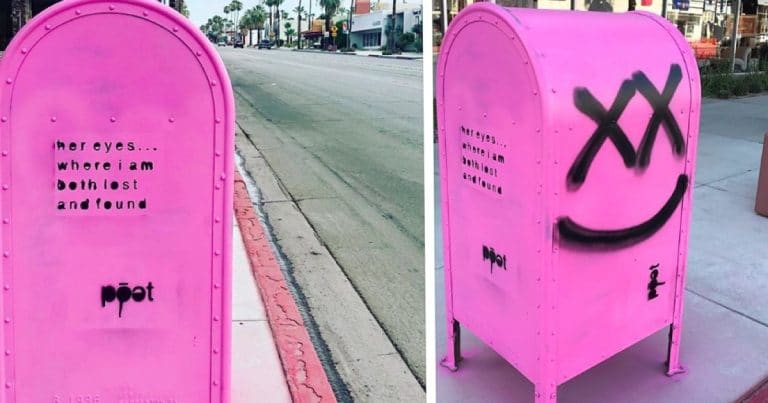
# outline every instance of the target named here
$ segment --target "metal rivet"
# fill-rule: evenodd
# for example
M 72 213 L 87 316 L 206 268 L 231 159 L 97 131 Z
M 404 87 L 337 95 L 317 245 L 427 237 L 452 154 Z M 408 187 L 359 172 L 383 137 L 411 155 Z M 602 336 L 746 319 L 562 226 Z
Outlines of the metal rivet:
M 109 8 L 111 10 L 115 10 L 115 6 L 114 5 L 110 5 Z
M 82 13 L 82 11 L 78 9 L 78 10 L 75 11 L 76 15 L 81 15 Z
M 173 27 L 173 32 L 178 32 L 179 28 L 178 30 L 178 27 Z
M 2 155 L 4 156 L 8 156 L 8 151 L 4 151 L 6 150 L 2 151 Z
M 7 382 L 5 385 L 6 388 L 9 389 L 13 386 L 12 385 L 10 382 Z
M 216 250 L 215 252 L 214 250 L 214 255 L 218 256 L 222 253 L 218 250 Z
M 6 81 L 7 84 L 11 84 L 13 83 L 13 79 L 11 78 L 7 78 Z
M 4 287 L 4 288 L 6 291 L 10 290 L 11 286 L 10 288 L 10 285 L 6 284 Z
M 218 184 L 214 187 L 217 189 L 221 189 L 221 185 L 219 184 Z
M 219 352 L 218 348 L 215 348 L 212 350 L 214 354 L 218 354 Z
M 221 123 L 221 118 L 216 118 L 215 121 L 217 123 Z
M 10 350 L 6 350 L 5 353 L 6 356 L 10 356 L 11 355 L 11 351 Z
M 52 26 L 49 24 L 48 23 L 45 27 L 46 30 L 48 30 L 52 29 Z
M 150 14 L 146 11 L 143 11 L 143 16 L 145 16 L 145 17 L 149 15 Z
M 224 173 L 223 172 L 220 176 L 221 181 L 222 180 L 226 179 L 227 175 Z
M 221 222 L 221 220 L 218 216 L 217 218 L 216 216 L 215 221 L 217 223 Z
M 117 118 L 116 120 L 116 116 L 115 118 L 114 116 L 110 118 L 111 123 L 112 122 L 116 122 Z
M 22 54 L 26 54 L 28 51 L 28 49 L 26 48 L 22 48 L 21 51 Z
M 4 323 L 10 323 L 11 321 L 12 320 L 8 317 L 6 317 L 4 321 L 6 322 Z
M 8 251 L 4 251 L 3 254 L 3 256 L 7 258 L 8 257 L 10 257 L 10 252 Z
M 217 84 L 218 83 L 214 80 L 212 81 L 211 82 L 211 86 L 216 86 Z
M 202 57 L 202 53 L 201 51 L 197 51 L 196 54 L 196 56 L 200 57 L 201 55 Z
M 57 120 L 57 119 L 55 116 L 50 118 L 51 122 L 56 122 Z
M 219 289 L 220 288 L 220 284 L 219 283 L 215 283 L 214 286 L 215 289 Z
M 9 189 L 9 185 L 7 184 L 3 184 L 5 185 L 2 185 L 3 190 L 7 190 Z
M 1 121 L 2 119 L 2 122 L 7 122 L 8 118 L 7 116 L 2 116 L 2 118 L 0 118 Z
M 3 218 L 3 222 L 4 224 L 8 224 L 10 223 L 10 219 L 9 218 L 5 218 L 4 220 Z
M 218 386 L 218 381 L 214 380 L 213 383 L 214 386 Z
M 218 322 L 219 321 L 219 317 L 218 316 L 214 316 L 213 318 L 213 322 L 214 321 Z
M 167 120 L 169 120 L 169 122 L 173 123 L 175 122 L 175 118 L 171 117 Z
M 220 157 L 222 155 L 221 152 L 217 151 L 216 153 L 215 151 L 215 156 Z

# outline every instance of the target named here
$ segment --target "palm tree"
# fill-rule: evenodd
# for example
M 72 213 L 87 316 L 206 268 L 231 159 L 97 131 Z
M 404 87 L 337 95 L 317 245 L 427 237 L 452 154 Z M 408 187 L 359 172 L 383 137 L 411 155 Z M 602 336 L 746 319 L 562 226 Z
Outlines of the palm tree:
M 325 28 L 326 32 L 330 32 L 331 21 L 333 17 L 336 13 L 340 5 L 340 0 L 319 0 L 319 4 L 324 8 L 326 17 L 325 22 Z M 330 42 L 330 36 L 324 46 L 325 48 Z
M 297 32 L 292 28 L 292 24 L 288 21 L 286 21 L 284 25 L 285 31 L 286 36 L 288 40 L 288 45 L 290 45 L 294 42 L 292 41 L 293 35 Z
M 297 37 L 298 43 L 297 45 L 298 49 L 301 49 L 301 30 L 302 14 L 304 13 L 304 9 L 301 5 L 301 0 L 299 0 L 299 6 L 298 6 L 293 10 L 297 15 L 298 20 L 297 25 L 298 36 Z
M 276 11 L 277 18 L 277 22 L 275 25 L 274 29 L 277 43 L 279 44 L 280 34 L 280 25 L 281 19 L 284 19 L 287 14 L 283 11 L 280 10 L 280 6 L 285 1 L 283 0 L 274 0 Z
M 232 0 L 229 6 L 231 12 L 232 11 L 234 15 L 234 21 L 235 25 L 238 25 L 240 16 L 240 11 L 243 9 L 243 5 L 241 1 L 237 0 Z
M 268 6 L 269 16 L 269 22 L 270 36 L 274 33 L 273 22 L 273 8 L 275 5 L 277 0 L 264 0 L 264 5 Z
M 257 38 L 259 43 L 261 40 L 261 35 L 264 28 L 264 24 L 266 20 L 267 15 L 266 11 L 262 5 L 258 5 L 250 9 L 254 11 L 253 12 L 254 25 L 257 30 Z

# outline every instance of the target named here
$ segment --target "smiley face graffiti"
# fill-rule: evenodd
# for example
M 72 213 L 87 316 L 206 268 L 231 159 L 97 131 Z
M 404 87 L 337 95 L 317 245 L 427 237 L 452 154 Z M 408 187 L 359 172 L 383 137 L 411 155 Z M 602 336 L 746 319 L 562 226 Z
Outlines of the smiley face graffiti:
M 569 191 L 576 191 L 584 182 L 594 159 L 607 139 L 611 141 L 621 156 L 624 164 L 628 169 L 636 168 L 642 171 L 650 164 L 652 151 L 659 129 L 663 126 L 672 146 L 673 154 L 681 158 L 685 153 L 685 139 L 669 107 L 672 98 L 682 79 L 682 72 L 679 65 L 673 63 L 661 94 L 642 71 L 634 73 L 631 80 L 626 80 L 622 83 L 615 99 L 608 111 L 586 88 L 580 87 L 574 90 L 574 103 L 577 109 L 597 123 L 597 128 L 580 152 L 567 173 L 567 183 Z M 630 227 L 615 229 L 595 229 L 579 224 L 569 217 L 560 217 L 557 222 L 558 230 L 564 240 L 588 246 L 607 246 L 620 247 L 632 245 L 647 239 L 663 227 L 682 201 L 689 184 L 688 175 L 680 174 L 674 190 L 662 207 L 657 213 L 645 221 Z M 653 111 L 637 151 L 618 123 L 619 118 L 637 91 L 650 103 Z

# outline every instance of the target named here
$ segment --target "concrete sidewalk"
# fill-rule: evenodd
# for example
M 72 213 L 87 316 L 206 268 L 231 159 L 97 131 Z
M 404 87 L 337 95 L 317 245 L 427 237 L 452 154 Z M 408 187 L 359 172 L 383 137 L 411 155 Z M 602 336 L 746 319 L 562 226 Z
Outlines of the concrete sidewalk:
M 233 403 L 249 403 L 262 401 L 277 402 L 291 402 L 291 398 L 260 293 L 256 285 L 237 220 L 234 220 L 233 249 L 232 346 L 232 390 L 231 394 Z
M 373 50 L 357 50 L 353 52 L 328 52 L 317 49 L 294 49 L 280 48 L 280 50 L 287 50 L 300 52 L 319 53 L 323 54 L 344 55 L 357 56 L 372 57 L 393 59 L 412 60 L 419 60 L 423 59 L 423 53 L 413 53 L 409 52 L 392 55 L 383 55 L 383 51 Z
M 768 376 L 768 227 L 768 219 L 754 214 L 756 186 L 764 133 L 768 128 L 768 96 L 720 101 L 706 100 L 702 108 L 702 120 L 693 201 L 693 215 L 689 250 L 681 360 L 688 372 L 671 378 L 664 375 L 667 337 L 666 328 L 562 385 L 558 388 L 558 402 L 628 402 L 682 402 L 713 403 L 737 401 Z M 533 385 L 497 354 L 479 341 L 467 329 L 462 329 L 462 351 L 465 358 L 458 372 L 451 372 L 437 363 L 437 394 L 439 402 L 533 402 Z M 436 234 L 437 358 L 442 358 L 446 350 L 445 306 L 441 227 L 438 221 L 435 228 Z M 439 200 L 435 201 L 436 216 L 439 221 Z M 436 188 L 436 200 L 441 195 Z M 434 182 L 439 186 L 437 174 Z

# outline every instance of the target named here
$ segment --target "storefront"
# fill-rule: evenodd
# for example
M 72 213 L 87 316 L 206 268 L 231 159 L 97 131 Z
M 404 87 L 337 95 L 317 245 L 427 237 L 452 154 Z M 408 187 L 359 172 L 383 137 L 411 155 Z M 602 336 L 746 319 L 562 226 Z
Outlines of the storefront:
M 768 0 L 517 0 L 497 0 L 491 2 L 508 7 L 521 7 L 556 10 L 573 10 L 603 12 L 621 12 L 640 10 L 663 16 L 678 28 L 690 43 L 702 67 L 725 64 L 730 66 L 732 59 L 734 71 L 748 71 L 755 70 L 767 63 L 759 61 L 768 57 Z M 433 15 L 433 37 L 436 54 L 446 27 L 460 10 L 472 3 L 474 0 L 445 0 L 434 2 Z M 734 20 L 738 20 L 738 28 L 736 32 L 736 41 L 732 40 L 734 33 Z M 739 11 L 735 16 L 733 10 Z M 735 41 L 735 52 L 733 47 Z

